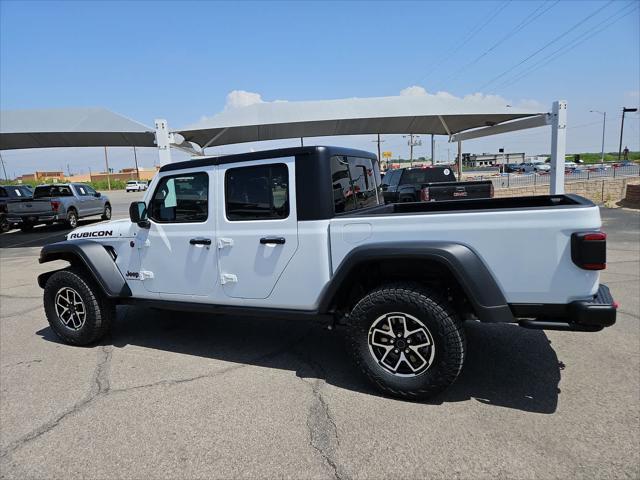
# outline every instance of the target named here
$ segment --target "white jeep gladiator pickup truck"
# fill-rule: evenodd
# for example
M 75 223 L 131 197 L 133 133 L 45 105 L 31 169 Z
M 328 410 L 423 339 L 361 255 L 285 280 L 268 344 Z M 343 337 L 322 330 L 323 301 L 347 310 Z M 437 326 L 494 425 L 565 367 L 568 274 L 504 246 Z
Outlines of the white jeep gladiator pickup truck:
M 271 317 L 314 318 L 345 327 L 357 365 L 374 384 L 388 394 L 413 399 L 429 397 L 450 385 L 462 369 L 465 353 L 463 320 L 519 323 L 522 327 L 590 332 L 615 324 L 616 306 L 606 286 L 599 284 L 599 270 L 605 268 L 606 235 L 602 231 L 598 207 L 580 196 L 564 195 L 429 202 L 384 204 L 377 157 L 367 152 L 331 147 L 302 147 L 194 160 L 163 166 L 141 202 L 131 203 L 130 218 L 75 229 L 64 241 L 43 247 L 39 261 L 68 260 L 70 267 L 40 275 L 37 282 L 44 288 L 44 305 L 51 328 L 64 342 L 83 345 L 98 341 L 110 328 L 117 304 L 136 304 L 168 309 Z

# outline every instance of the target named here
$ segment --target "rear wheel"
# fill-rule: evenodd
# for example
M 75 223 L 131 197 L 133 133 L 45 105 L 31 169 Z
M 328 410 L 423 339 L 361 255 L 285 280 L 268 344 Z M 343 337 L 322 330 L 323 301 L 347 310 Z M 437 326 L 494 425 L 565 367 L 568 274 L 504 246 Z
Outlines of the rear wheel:
M 80 270 L 69 269 L 56 272 L 47 280 L 44 291 L 44 305 L 47 318 L 52 329 L 59 338 L 66 343 L 77 345 L 85 345 L 93 343 L 100 339 L 109 331 L 112 321 L 115 316 L 115 307 L 104 296 L 93 280 Z
M 396 283 L 378 288 L 361 299 L 351 312 L 349 326 L 350 347 L 357 364 L 370 381 L 385 393 L 402 398 L 418 400 L 430 397 L 444 390 L 454 382 L 462 368 L 465 352 L 464 331 L 453 310 L 437 293 L 418 284 L 406 283 Z
M 67 212 L 67 216 L 66 223 L 69 228 L 74 229 L 78 226 L 78 215 L 75 209 L 71 209 Z
M 2 217 L 1 219 L 0 217 L 0 233 L 4 233 L 9 231 L 11 227 L 11 226 L 6 217 Z
M 103 213 L 101 217 L 104 220 L 109 220 L 111 219 L 112 211 L 110 204 L 105 204 L 105 205 Z

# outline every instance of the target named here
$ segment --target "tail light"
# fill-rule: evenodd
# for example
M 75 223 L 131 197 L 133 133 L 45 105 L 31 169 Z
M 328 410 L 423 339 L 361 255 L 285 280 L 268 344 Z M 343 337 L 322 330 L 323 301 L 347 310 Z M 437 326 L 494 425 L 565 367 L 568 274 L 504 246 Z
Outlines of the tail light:
M 424 202 L 428 202 L 430 199 L 429 193 L 429 189 L 427 186 L 426 188 L 422 188 L 420 192 L 420 200 Z
M 59 210 L 61 203 L 60 201 L 52 200 L 51 201 L 51 207 L 54 212 L 56 212 Z
M 571 239 L 571 254 L 573 262 L 579 267 L 586 270 L 602 270 L 606 268 L 606 241 L 607 235 L 603 232 L 583 232 L 579 233 L 573 233 Z

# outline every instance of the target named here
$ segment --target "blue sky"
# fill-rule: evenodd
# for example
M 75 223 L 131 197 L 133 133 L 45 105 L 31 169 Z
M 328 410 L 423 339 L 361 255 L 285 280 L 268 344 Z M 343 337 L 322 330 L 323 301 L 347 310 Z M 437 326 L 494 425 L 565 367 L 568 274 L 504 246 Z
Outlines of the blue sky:
M 459 97 L 474 93 L 497 94 L 513 105 L 525 101 L 547 110 L 554 99 L 566 99 L 569 103 L 568 151 L 600 151 L 601 117 L 588 110 L 608 111 L 606 150 L 617 150 L 621 106 L 638 106 L 640 83 L 639 1 L 497 1 L 481 2 L 132 2 L 70 2 L 0 1 L 0 108 L 5 109 L 83 106 L 102 106 L 149 125 L 158 117 L 167 118 L 176 129 L 223 110 L 230 92 L 238 90 L 259 94 L 262 101 L 307 100 L 397 95 L 406 87 L 419 86 L 431 93 L 443 90 Z M 102 149 L 49 149 L 24 152 L 9 151 L 2 153 L 10 174 L 69 165 L 73 171 L 101 168 Z M 532 154 L 548 151 L 549 135 L 547 129 L 465 143 L 465 151 L 493 151 L 500 147 Z M 624 143 L 634 150 L 640 149 L 640 119 L 627 114 Z M 331 143 L 373 149 L 372 137 L 321 139 Z M 117 169 L 130 165 L 131 151 L 124 149 L 113 149 L 111 162 Z M 384 148 L 406 156 L 408 148 L 399 136 L 389 136 Z M 142 163 L 149 167 L 157 156 L 153 149 L 141 152 Z M 446 158 L 446 137 L 439 137 L 436 156 Z M 429 155 L 426 140 L 416 155 Z M 235 146 L 220 151 L 239 151 L 250 146 Z M 296 144 L 296 140 L 274 143 L 275 146 Z

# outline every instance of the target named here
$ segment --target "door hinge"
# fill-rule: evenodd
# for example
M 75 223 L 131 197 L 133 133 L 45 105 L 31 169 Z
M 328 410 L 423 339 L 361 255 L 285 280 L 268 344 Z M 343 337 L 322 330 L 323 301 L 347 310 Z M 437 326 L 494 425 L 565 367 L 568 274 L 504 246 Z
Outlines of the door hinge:
M 220 278 L 222 286 L 223 285 L 229 283 L 237 283 L 238 279 L 236 275 L 234 274 L 223 273 Z
M 230 247 L 234 245 L 234 243 L 233 239 L 229 238 L 218 238 L 217 241 L 218 249 L 222 249 L 226 247 Z

